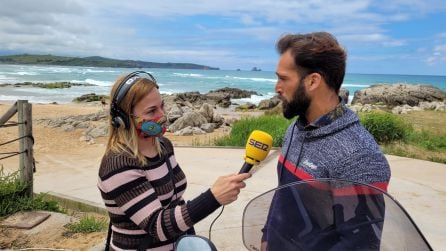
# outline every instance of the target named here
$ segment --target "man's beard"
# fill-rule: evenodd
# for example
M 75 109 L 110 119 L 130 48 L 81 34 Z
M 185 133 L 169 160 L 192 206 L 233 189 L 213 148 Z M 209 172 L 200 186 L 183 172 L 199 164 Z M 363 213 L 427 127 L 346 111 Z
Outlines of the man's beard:
M 289 102 L 282 98 L 282 102 L 283 114 L 285 118 L 290 119 L 296 116 L 296 115 L 300 117 L 305 118 L 306 113 L 311 103 L 311 100 L 309 96 L 308 96 L 304 86 L 303 79 L 302 79 L 298 85 L 297 90 L 295 91 L 291 101 Z

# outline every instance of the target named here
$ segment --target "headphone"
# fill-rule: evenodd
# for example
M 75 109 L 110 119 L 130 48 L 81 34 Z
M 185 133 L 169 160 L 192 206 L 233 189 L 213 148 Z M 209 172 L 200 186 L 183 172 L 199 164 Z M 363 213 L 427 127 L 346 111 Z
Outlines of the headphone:
M 143 71 L 135 71 L 128 74 L 119 84 L 111 102 L 110 114 L 111 116 L 111 123 L 114 128 L 124 127 L 126 129 L 130 129 L 130 120 L 129 115 L 124 112 L 120 107 L 122 101 L 132 86 L 139 80 L 144 78 L 148 79 L 154 83 L 158 89 L 158 86 L 156 80 L 150 73 Z M 159 129 L 156 128 L 156 126 L 144 126 L 141 128 L 154 128 L 154 130 L 142 131 L 150 136 L 158 135 L 156 134 L 152 134 L 156 131 L 161 131 L 161 127 L 157 122 L 144 122 L 145 123 L 152 123 L 158 125 Z

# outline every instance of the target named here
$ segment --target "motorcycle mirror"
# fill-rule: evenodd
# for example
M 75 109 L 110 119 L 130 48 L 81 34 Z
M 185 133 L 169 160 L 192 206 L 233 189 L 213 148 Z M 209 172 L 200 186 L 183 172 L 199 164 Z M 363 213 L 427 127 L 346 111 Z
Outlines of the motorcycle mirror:
M 184 235 L 179 238 L 176 243 L 175 247 L 175 251 L 193 251 L 197 250 L 204 251 L 217 251 L 217 250 L 214 244 L 208 239 L 204 237 L 196 235 Z

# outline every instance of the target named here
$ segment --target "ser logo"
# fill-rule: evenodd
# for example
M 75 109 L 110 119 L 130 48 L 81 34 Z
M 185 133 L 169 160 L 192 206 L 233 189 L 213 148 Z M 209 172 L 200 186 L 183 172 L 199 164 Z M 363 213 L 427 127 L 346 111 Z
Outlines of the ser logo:
M 268 147 L 269 147 L 268 145 L 263 143 L 259 141 L 257 141 L 254 139 L 250 139 L 249 141 L 249 145 L 250 145 L 256 148 L 260 149 L 264 151 L 268 151 Z

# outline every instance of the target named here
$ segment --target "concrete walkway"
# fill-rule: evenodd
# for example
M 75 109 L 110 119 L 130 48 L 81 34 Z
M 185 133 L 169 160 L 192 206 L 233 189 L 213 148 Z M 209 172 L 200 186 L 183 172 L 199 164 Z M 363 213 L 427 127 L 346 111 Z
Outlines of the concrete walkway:
M 403 205 L 435 250 L 446 250 L 445 230 L 446 222 L 446 165 L 425 161 L 393 156 L 387 156 L 392 170 L 392 177 L 389 189 L 389 193 Z M 34 192 L 44 192 L 84 202 L 97 207 L 104 208 L 100 195 L 96 187 L 97 179 L 97 170 L 102 156 L 98 155 L 92 156 L 90 148 L 89 152 L 69 154 L 55 158 L 47 156 L 41 156 L 38 163 L 34 181 Z M 188 179 L 188 186 L 185 196 L 186 200 L 194 197 L 209 188 L 218 176 L 238 172 L 243 162 L 244 149 L 200 148 L 175 147 L 176 157 Z M 243 210 L 246 204 L 253 198 L 277 185 L 276 166 L 278 154 L 277 150 L 273 150 L 265 161 L 260 164 L 252 178 L 247 181 L 247 186 L 241 193 L 237 201 L 225 207 L 224 213 L 213 226 L 212 235 L 212 240 L 219 250 L 245 250 L 242 241 L 242 234 L 241 229 Z M 208 237 L 209 226 L 220 210 L 219 210 L 195 226 L 198 234 Z M 39 172 L 39 166 L 45 166 L 45 171 Z

